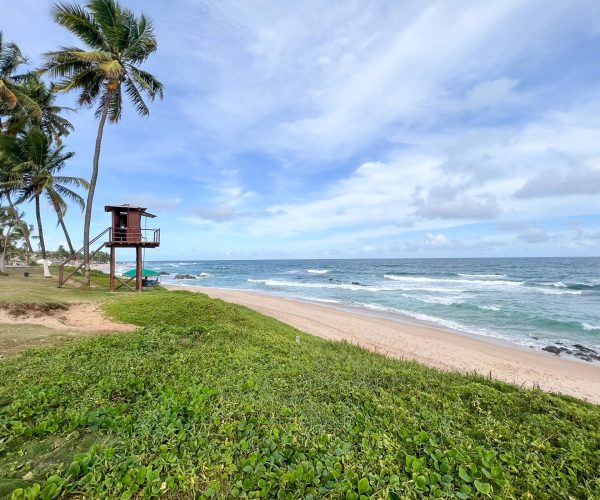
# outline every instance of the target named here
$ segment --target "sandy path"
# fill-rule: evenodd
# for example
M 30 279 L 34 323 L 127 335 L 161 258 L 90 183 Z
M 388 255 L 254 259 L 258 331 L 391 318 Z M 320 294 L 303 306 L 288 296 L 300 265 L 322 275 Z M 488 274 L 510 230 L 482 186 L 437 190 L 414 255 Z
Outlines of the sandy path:
M 368 313 L 341 310 L 316 304 L 244 291 L 172 285 L 166 288 L 205 293 L 209 296 L 244 305 L 264 314 L 274 317 L 303 331 L 331 340 L 343 340 L 392 357 L 413 360 L 448 371 L 475 372 L 526 387 L 539 387 L 543 390 L 571 395 L 600 405 L 600 366 L 593 364 L 564 359 L 538 351 L 529 351 L 506 345 L 489 342 L 427 326 L 401 322 L 401 317 L 395 320 Z
M 16 316 L 5 309 L 0 309 L 0 360 L 14 356 L 29 348 L 50 345 L 64 339 L 106 334 L 122 331 L 132 331 L 138 327 L 132 325 L 117 323 L 106 317 L 98 304 L 92 303 L 80 303 L 78 304 L 68 304 L 68 310 L 37 311 L 33 310 L 27 313 Z
M 34 324 L 57 330 L 105 331 L 131 331 L 138 327 L 130 325 L 115 322 L 107 318 L 104 314 L 99 304 L 93 303 L 77 303 L 75 304 L 69 304 L 67 310 L 58 310 L 46 313 L 38 313 L 34 312 L 24 315 L 14 316 L 4 309 L 0 309 L 0 323 L 17 325 L 22 324 Z

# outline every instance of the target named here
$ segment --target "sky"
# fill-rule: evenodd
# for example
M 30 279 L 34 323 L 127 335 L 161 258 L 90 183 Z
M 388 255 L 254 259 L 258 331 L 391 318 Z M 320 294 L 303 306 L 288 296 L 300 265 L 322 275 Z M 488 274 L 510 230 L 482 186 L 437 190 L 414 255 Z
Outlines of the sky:
M 416 257 L 596 256 L 600 254 L 600 11 L 596 0 L 378 1 L 273 1 L 123 0 L 122 4 L 153 19 L 159 50 L 143 65 L 165 85 L 164 100 L 152 103 L 150 117 L 140 118 L 127 106 L 121 122 L 105 129 L 91 234 L 99 233 L 110 224 L 104 204 L 135 203 L 158 215 L 147 227 L 161 227 L 161 247 L 146 253 L 147 260 Z M 52 1 L 22 0 L 3 5 L 0 23 L 5 39 L 15 41 L 36 66 L 43 52 L 81 43 L 51 19 Z M 68 150 L 76 153 L 64 173 L 90 178 L 97 123 L 91 110 L 81 109 L 69 116 L 76 130 L 64 140 Z M 44 213 L 47 244 L 52 249 L 65 241 L 48 206 Z M 66 219 L 75 242 L 81 244 L 83 215 L 73 205 Z M 63 95 L 59 102 L 74 107 L 75 95 Z M 32 207 L 24 207 L 30 220 L 34 220 Z M 124 249 L 117 259 L 132 258 Z

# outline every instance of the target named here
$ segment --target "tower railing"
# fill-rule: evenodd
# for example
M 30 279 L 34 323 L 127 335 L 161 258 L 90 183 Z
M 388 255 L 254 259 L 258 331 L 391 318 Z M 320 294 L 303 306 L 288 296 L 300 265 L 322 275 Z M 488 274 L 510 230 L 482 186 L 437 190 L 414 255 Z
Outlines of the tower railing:
M 117 244 L 121 243 L 125 244 L 130 243 L 134 244 L 139 243 L 146 243 L 160 245 L 160 229 L 141 229 L 125 228 L 117 229 L 109 228 L 109 244 Z

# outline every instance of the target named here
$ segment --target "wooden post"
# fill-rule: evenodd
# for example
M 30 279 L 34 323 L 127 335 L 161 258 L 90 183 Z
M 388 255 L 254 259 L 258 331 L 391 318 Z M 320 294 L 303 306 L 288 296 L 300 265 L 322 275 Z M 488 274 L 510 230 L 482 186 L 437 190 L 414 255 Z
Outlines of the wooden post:
M 115 246 L 111 244 L 110 251 L 110 261 L 109 282 L 109 286 L 111 291 L 115 291 Z
M 142 290 L 142 246 L 137 244 L 136 249 L 136 288 L 140 293 Z

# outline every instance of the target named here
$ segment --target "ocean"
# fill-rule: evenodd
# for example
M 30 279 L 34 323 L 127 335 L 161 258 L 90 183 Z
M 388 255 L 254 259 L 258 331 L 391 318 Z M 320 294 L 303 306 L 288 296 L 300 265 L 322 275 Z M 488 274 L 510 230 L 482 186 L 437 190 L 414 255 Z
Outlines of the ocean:
M 349 306 L 400 315 L 433 324 L 456 332 L 506 341 L 524 347 L 551 350 L 564 356 L 576 355 L 585 360 L 595 359 L 590 349 L 600 352 L 600 258 L 479 258 L 475 259 L 400 259 L 213 261 L 155 261 L 145 263 L 146 267 L 169 273 L 161 278 L 163 283 L 241 289 L 313 301 L 340 307 Z M 186 279 L 175 279 L 178 274 L 194 277 Z

